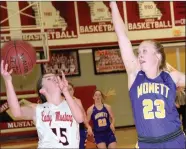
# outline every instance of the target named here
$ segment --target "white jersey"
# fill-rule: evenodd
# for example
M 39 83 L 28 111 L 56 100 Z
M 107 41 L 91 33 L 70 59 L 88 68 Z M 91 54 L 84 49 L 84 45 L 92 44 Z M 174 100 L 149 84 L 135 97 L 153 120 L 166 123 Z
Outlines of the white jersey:
M 38 144 L 38 148 L 79 148 L 79 123 L 77 123 L 73 117 L 70 109 L 65 99 L 60 105 L 56 106 L 52 104 L 46 103 L 42 104 L 38 104 L 36 110 L 36 126 L 38 134 L 39 140 Z

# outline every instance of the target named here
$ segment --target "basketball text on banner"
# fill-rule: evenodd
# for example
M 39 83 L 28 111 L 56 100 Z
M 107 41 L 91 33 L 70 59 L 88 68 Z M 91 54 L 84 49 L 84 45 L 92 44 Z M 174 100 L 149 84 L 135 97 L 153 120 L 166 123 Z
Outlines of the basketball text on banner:
M 91 2 L 89 1 L 85 2 L 81 1 L 83 2 L 77 2 L 78 13 L 79 23 L 79 28 L 80 34 L 86 34 L 97 33 L 110 32 L 114 32 L 114 28 L 112 22 L 111 11 L 109 6 L 109 2 L 103 1 L 105 2 Z M 118 2 L 118 7 L 121 14 L 124 20 L 123 7 L 123 2 Z
M 8 1 L 0 3 L 0 7 L 2 12 L 0 20 L 2 25 L 1 32 L 1 43 L 12 40 L 13 36 L 22 36 L 22 40 L 29 41 L 38 50 L 42 51 L 43 48 L 45 53 L 46 49 L 57 49 L 61 48 L 66 49 L 77 48 L 108 46 L 117 45 L 117 38 L 113 26 L 109 2 L 101 2 L 97 1 L 91 2 L 76 2 L 68 1 L 62 2 L 58 1 L 46 2 L 42 1 L 38 2 L 34 1 L 30 2 L 24 1 L 13 2 Z M 185 17 L 184 2 L 170 2 L 166 1 L 162 2 L 154 1 L 150 2 L 144 1 L 133 2 L 127 1 L 126 2 L 118 1 L 117 5 L 124 22 L 125 22 L 128 30 L 127 34 L 132 43 L 140 43 L 142 40 L 151 39 L 159 40 L 163 42 L 180 41 L 178 45 L 182 45 L 185 37 Z M 41 35 L 46 34 L 45 40 Z
M 147 1 L 129 2 L 127 1 L 126 3 L 127 11 L 128 29 L 129 31 L 140 30 L 162 29 L 171 28 L 172 28 L 171 14 L 170 7 L 170 2 L 157 2 L 151 1 L 153 2 Z M 132 9 L 132 14 L 131 12 Z

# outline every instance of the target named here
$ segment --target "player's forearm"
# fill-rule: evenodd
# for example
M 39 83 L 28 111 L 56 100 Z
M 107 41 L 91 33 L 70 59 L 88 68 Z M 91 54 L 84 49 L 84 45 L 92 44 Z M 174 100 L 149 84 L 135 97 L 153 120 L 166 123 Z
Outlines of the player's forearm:
M 180 108 L 180 105 L 177 103 L 175 103 L 176 108 Z
M 119 39 L 120 38 L 126 37 L 127 40 L 126 33 L 125 25 L 118 9 L 117 3 L 115 2 L 111 2 L 110 7 L 111 5 L 112 18 L 115 31 Z
M 89 121 L 85 122 L 87 123 L 84 123 L 86 128 L 89 129 L 91 128 L 92 130 L 91 124 L 90 126 Z
M 114 126 L 115 124 L 115 118 L 111 118 L 111 122 Z
M 8 80 L 10 81 L 5 81 L 6 90 L 7 100 L 8 104 L 10 108 L 10 110 L 14 117 L 20 117 L 22 116 L 21 111 L 20 105 L 18 101 L 18 99 L 15 92 L 12 82 L 13 81 Z
M 88 129 L 90 127 L 88 119 L 87 119 L 85 114 L 84 121 L 85 127 Z
M 68 91 L 64 92 L 63 93 L 68 104 L 71 110 L 73 116 L 78 123 L 82 123 L 84 121 L 83 112 L 79 105 L 78 105 L 74 99 L 73 99 Z
M 133 52 L 132 45 L 128 37 L 127 37 L 125 25 L 118 9 L 116 2 L 111 2 L 110 7 L 111 5 L 112 14 L 112 18 L 114 26 L 115 31 L 117 35 L 118 39 L 119 46 L 121 51 L 121 55 L 123 60 L 124 61 L 127 72 L 131 72 L 133 70 L 133 66 L 131 65 L 137 65 L 133 63 L 136 62 L 136 58 Z

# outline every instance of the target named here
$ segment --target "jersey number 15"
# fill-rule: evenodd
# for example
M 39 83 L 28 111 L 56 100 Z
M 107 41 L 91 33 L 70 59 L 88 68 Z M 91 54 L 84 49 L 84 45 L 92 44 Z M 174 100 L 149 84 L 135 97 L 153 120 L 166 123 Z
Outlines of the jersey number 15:
M 69 145 L 69 144 L 66 134 L 66 128 L 59 128 L 59 130 L 60 134 L 59 135 L 56 128 L 52 128 L 53 133 L 59 138 L 60 138 L 59 144 L 60 143 L 64 144 L 62 145 L 65 146 Z M 60 141 L 63 140 L 65 141 Z

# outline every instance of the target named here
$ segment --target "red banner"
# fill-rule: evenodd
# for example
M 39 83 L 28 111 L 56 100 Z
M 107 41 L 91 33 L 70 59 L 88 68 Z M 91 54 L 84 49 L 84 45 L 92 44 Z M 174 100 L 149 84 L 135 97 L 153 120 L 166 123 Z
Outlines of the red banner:
M 0 26 L 3 27 L 8 27 L 9 25 L 9 20 L 6 18 L 8 18 L 7 5 L 6 1 L 1 1 L 0 4 L 1 8 L 0 6 L 0 17 L 1 25 Z
M 0 20 L 1 24 L 0 22 L 1 31 L 0 29 L 0 34 L 9 34 L 9 31 L 3 31 L 4 26 L 6 28 L 10 27 L 9 26 L 8 14 L 7 7 L 7 2 L 5 1 L 1 1 L 0 4 Z M 10 39 L 10 37 L 1 36 L 1 43 L 7 41 L 11 40 Z
M 172 28 L 171 14 L 170 7 L 170 2 L 163 1 L 159 2 L 151 1 L 153 2 L 148 1 L 128 2 L 127 0 L 126 5 L 127 11 L 128 29 L 129 31 L 140 30 L 162 29 L 168 28 Z
M 1 130 L 3 129 L 7 129 L 22 128 L 35 127 L 35 125 L 33 121 L 31 120 L 21 120 L 23 121 L 9 122 L 0 123 L 0 126 Z
M 112 22 L 111 11 L 109 6 L 109 2 L 91 2 L 86 2 L 80 1 L 82 2 L 77 2 L 78 13 L 79 23 L 79 28 L 80 34 L 98 33 L 109 32 L 114 32 L 114 30 Z M 122 17 L 124 17 L 123 12 L 123 2 L 118 2 L 118 7 Z
M 28 4 L 30 3 L 26 1 L 20 1 L 22 2 L 18 2 L 19 6 L 19 11 L 23 12 L 21 13 L 20 14 L 21 26 L 24 27 L 29 27 L 29 25 L 31 29 L 31 27 L 33 28 L 35 27 L 36 29 L 36 21 L 34 13 L 34 10 L 32 6 L 29 7 L 29 5 L 32 3 Z M 26 32 L 28 32 L 27 30 Z
M 186 13 L 186 2 L 179 1 L 175 1 L 173 2 L 174 14 L 175 22 L 175 26 L 184 26 L 186 23 L 186 17 L 185 19 Z
M 20 14 L 21 20 L 21 24 L 22 26 L 26 26 L 30 28 L 35 28 L 42 27 L 41 30 L 43 29 L 44 31 L 48 32 L 48 40 L 63 39 L 65 39 L 78 38 L 77 31 L 74 4 L 74 2 L 62 2 L 58 1 L 44 2 L 29 2 L 21 1 L 20 3 L 19 1 L 19 6 L 20 10 L 25 10 L 21 12 L 23 12 L 28 15 L 24 15 Z M 38 35 L 30 35 L 26 37 L 25 38 L 24 36 L 25 40 L 40 40 L 38 39 Z M 28 33 L 31 32 L 33 33 L 35 31 L 34 29 L 30 31 L 23 31 Z
M 93 97 L 92 99 L 94 93 L 96 89 L 96 86 L 92 85 L 93 86 L 85 86 L 75 87 L 75 94 L 74 92 L 75 97 L 79 98 L 81 101 L 85 111 L 87 111 L 88 108 L 93 104 L 94 104 L 94 102 Z

